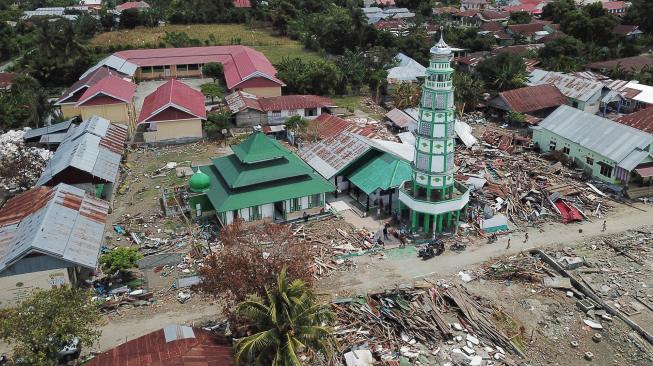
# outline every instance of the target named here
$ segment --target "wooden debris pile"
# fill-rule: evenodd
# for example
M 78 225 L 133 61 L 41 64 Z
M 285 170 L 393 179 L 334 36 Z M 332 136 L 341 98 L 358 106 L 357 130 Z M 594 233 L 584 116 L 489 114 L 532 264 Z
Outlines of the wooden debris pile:
M 379 361 L 397 361 L 404 358 L 424 364 L 440 364 L 448 362 L 462 365 L 474 364 L 481 365 L 490 361 L 498 365 L 516 365 L 514 358 L 523 356 L 520 346 L 520 334 L 506 335 L 499 324 L 495 324 L 494 319 L 499 310 L 481 299 L 475 298 L 463 287 L 444 284 L 423 283 L 410 288 L 402 288 L 355 298 L 340 299 L 333 302 L 332 306 L 338 318 L 338 324 L 334 330 L 342 348 L 341 353 L 356 349 L 370 349 Z
M 351 269 L 355 266 L 354 262 L 347 257 L 364 253 L 374 248 L 373 241 L 373 234 L 356 228 L 342 219 L 333 216 L 329 216 L 320 220 L 303 223 L 294 224 L 293 229 L 293 235 L 301 237 L 312 245 L 314 257 L 314 263 L 312 267 L 316 279 L 322 277 L 327 277 L 336 271 L 345 271 Z
M 537 258 L 521 253 L 519 255 L 503 258 L 492 264 L 486 264 L 482 270 L 479 277 L 491 280 L 517 280 L 535 283 L 541 283 L 544 277 L 548 275 L 553 276 L 554 274 Z

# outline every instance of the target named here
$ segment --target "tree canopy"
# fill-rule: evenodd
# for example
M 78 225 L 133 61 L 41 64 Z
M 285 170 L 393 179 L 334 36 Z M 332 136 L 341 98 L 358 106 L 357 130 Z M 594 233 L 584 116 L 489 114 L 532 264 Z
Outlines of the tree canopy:
M 218 79 L 222 78 L 224 73 L 224 69 L 222 64 L 217 62 L 211 62 L 204 64 L 202 68 L 202 73 L 206 76 L 212 78 L 215 83 Z
M 143 257 L 138 248 L 117 247 L 102 255 L 99 261 L 103 270 L 107 274 L 112 274 L 118 271 L 126 271 L 137 266 L 137 262 Z
M 487 87 L 494 92 L 500 92 L 521 87 L 525 85 L 526 75 L 526 67 L 521 56 L 508 53 L 500 53 L 498 55 L 484 59 L 478 63 L 476 70 Z
M 31 296 L 16 306 L 0 310 L 0 339 L 10 343 L 13 348 L 12 360 L 20 360 L 21 364 L 52 366 L 59 365 L 57 354 L 65 344 L 78 337 L 83 346 L 91 346 L 99 337 L 98 325 L 100 320 L 100 315 L 96 306 L 91 303 L 91 294 L 89 290 L 64 286 L 45 291 L 38 289 Z
M 254 296 L 238 305 L 238 312 L 251 323 L 252 334 L 237 340 L 235 346 L 235 360 L 237 365 L 244 364 L 254 364 L 280 366 L 305 364 L 299 360 L 299 351 L 310 357 L 315 352 L 320 352 L 326 355 L 331 354 L 335 341 L 332 335 L 332 330 L 327 324 L 335 322 L 335 315 L 327 306 L 319 304 L 315 296 L 308 286 L 302 280 L 292 280 L 288 278 L 286 270 L 282 269 L 277 278 L 276 283 L 266 287 L 264 296 Z
M 18 75 L 13 80 L 12 85 L 8 91 L 0 92 L 0 115 L 2 118 L 2 125 L 6 128 L 19 128 L 26 127 L 37 128 L 42 126 L 50 114 L 53 107 L 39 82 L 30 76 Z
M 530 13 L 525 11 L 519 11 L 515 12 L 511 12 L 509 19 L 509 24 L 527 24 L 531 22 L 532 17 Z

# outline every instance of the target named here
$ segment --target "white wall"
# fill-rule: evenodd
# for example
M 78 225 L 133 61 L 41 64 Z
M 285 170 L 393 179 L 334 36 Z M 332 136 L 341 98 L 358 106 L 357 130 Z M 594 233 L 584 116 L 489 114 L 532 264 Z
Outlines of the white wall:
M 29 273 L 12 276 L 0 277 L 0 308 L 13 305 L 28 297 L 36 289 L 50 289 L 55 286 L 70 285 L 70 281 L 67 268 L 58 269 Z

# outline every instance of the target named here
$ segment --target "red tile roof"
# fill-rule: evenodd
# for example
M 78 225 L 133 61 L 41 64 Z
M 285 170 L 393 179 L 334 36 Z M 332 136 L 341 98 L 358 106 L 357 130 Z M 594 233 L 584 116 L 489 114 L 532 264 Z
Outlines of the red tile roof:
M 537 2 L 535 3 L 523 3 L 519 5 L 503 7 L 502 10 L 510 13 L 523 11 L 528 12 L 532 14 L 540 14 L 542 11 L 542 7 L 539 5 L 541 4 Z
M 386 20 L 381 20 L 374 24 L 374 28 L 378 30 L 400 30 L 406 28 L 407 26 L 406 22 L 400 19 L 396 20 L 390 19 Z
M 538 42 L 544 44 L 546 43 L 554 40 L 563 38 L 567 36 L 566 34 L 560 31 L 555 32 L 547 35 L 539 39 Z
M 79 99 L 77 105 L 79 106 L 84 104 L 89 105 L 97 104 L 101 101 L 100 105 L 105 102 L 108 104 L 118 101 L 129 103 L 131 102 L 136 88 L 135 84 L 114 75 L 110 75 L 105 77 L 86 90 Z
M 610 70 L 614 68 L 618 65 L 626 71 L 641 71 L 644 67 L 649 66 L 653 66 L 653 57 L 646 55 L 641 56 L 637 56 L 631 57 L 598 62 L 591 63 L 586 66 L 593 70 Z
M 145 98 L 138 119 L 139 123 L 155 120 L 163 120 L 155 117 L 168 108 L 175 109 L 184 113 L 177 114 L 176 119 L 185 119 L 192 116 L 202 119 L 206 119 L 205 99 L 204 95 L 200 92 L 175 79 L 171 79 L 159 87 Z
M 129 9 L 139 9 L 150 8 L 150 6 L 147 2 L 143 1 L 138 1 L 136 2 L 126 2 L 122 4 L 116 6 L 116 10 L 121 11 L 123 11 Z
M 529 86 L 500 93 L 499 95 L 511 109 L 516 112 L 523 113 L 532 112 L 548 108 L 556 107 L 567 103 L 567 99 L 556 86 L 548 84 L 542 84 L 544 85 Z
M 114 54 L 116 56 L 141 67 L 146 66 L 176 65 L 183 64 L 202 64 L 210 62 L 218 62 L 222 64 L 224 69 L 224 74 L 228 89 L 232 89 L 241 83 L 252 78 L 261 77 L 266 78 L 282 86 L 286 84 L 276 78 L 276 70 L 267 58 L 261 53 L 249 47 L 237 45 L 238 46 L 220 46 L 150 49 L 142 49 L 121 51 Z
M 616 121 L 618 122 L 643 131 L 649 133 L 653 134 L 653 108 L 647 108 L 621 117 Z
M 602 4 L 603 8 L 607 10 L 618 10 L 623 9 L 627 7 L 626 2 L 622 1 L 603 1 Z
M 10 86 L 11 86 L 12 80 L 18 75 L 15 73 L 10 73 L 0 72 L 0 88 L 6 88 Z
M 618 35 L 625 36 L 640 29 L 637 25 L 618 25 L 613 28 L 613 33 Z
M 251 2 L 250 0 L 234 0 L 233 3 L 234 7 L 239 8 L 250 8 L 252 7 Z
M 332 99 L 325 97 L 313 95 L 291 95 L 263 98 L 258 98 L 253 95 L 239 91 L 231 94 L 225 98 L 230 109 L 235 113 L 248 109 L 252 109 L 266 112 L 268 111 L 306 109 L 311 108 L 333 107 L 337 106 Z
M 462 17 L 474 17 L 479 14 L 480 14 L 480 12 L 476 10 L 467 10 L 465 11 L 454 14 Z
M 483 31 L 491 31 L 493 32 L 503 30 L 503 25 L 499 22 L 487 22 L 482 24 L 481 23 L 480 29 Z
M 166 330 L 171 326 L 167 327 L 132 340 L 98 355 L 93 359 L 84 365 L 89 366 L 210 366 L 231 366 L 233 361 L 232 348 L 225 340 L 210 332 L 199 328 L 181 327 L 177 326 L 166 334 Z M 192 336 L 189 337 L 188 329 L 192 329 Z
M 480 17 L 486 20 L 490 20 L 507 19 L 511 13 L 507 12 L 501 12 L 489 10 L 485 10 L 480 13 Z
M 125 75 L 105 66 L 101 66 L 90 73 L 85 77 L 77 81 L 65 91 L 60 99 L 55 102 L 56 106 L 63 103 L 76 103 L 84 92 L 88 88 L 109 75 L 115 75 L 122 78 Z

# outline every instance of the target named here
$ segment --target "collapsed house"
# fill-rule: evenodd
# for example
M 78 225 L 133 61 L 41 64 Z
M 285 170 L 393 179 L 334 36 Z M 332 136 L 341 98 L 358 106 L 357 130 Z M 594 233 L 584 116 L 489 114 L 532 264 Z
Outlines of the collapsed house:
M 61 183 L 53 187 L 36 187 L 7 201 L 0 211 L 0 307 L 10 306 L 29 296 L 34 289 L 48 289 L 73 284 L 88 277 L 96 267 L 109 207 L 108 202 L 99 199 L 79 188 Z
M 47 163 L 42 175 L 37 182 L 37 186 L 52 186 L 62 183 L 73 185 L 97 196 L 110 200 L 114 190 L 114 184 L 118 178 L 119 168 L 124 150 L 124 144 L 127 137 L 127 129 L 125 125 L 113 123 L 101 117 L 94 116 L 85 120 L 77 127 L 69 130 L 51 159 Z

